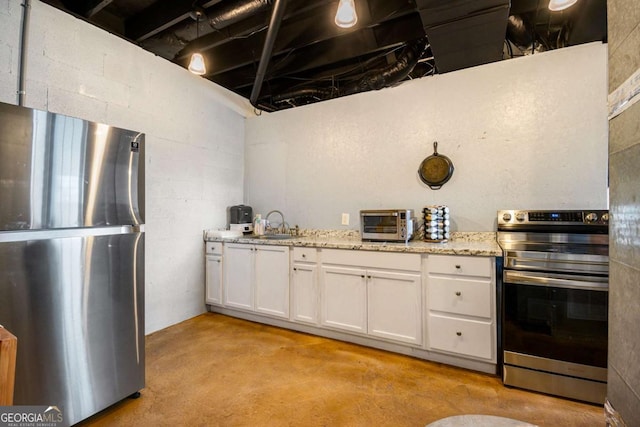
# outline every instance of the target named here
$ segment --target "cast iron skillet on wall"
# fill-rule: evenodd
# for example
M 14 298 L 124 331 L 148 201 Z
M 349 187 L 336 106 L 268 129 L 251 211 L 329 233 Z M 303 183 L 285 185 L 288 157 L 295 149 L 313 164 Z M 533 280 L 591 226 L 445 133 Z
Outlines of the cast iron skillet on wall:
M 420 179 L 433 190 L 440 189 L 451 177 L 454 171 L 454 166 L 450 159 L 446 156 L 442 155 L 437 152 L 437 141 L 433 142 L 434 150 L 434 154 L 424 159 L 420 165 L 418 172 Z

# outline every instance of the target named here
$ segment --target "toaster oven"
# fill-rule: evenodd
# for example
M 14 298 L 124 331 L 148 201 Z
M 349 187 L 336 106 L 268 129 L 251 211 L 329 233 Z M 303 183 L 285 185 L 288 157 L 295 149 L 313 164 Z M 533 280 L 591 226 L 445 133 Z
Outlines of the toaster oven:
M 386 209 L 382 210 L 360 210 L 360 222 L 361 236 L 362 240 L 369 241 L 406 242 L 412 238 L 414 231 L 414 211 L 409 209 L 396 210 L 398 209 L 391 210 Z

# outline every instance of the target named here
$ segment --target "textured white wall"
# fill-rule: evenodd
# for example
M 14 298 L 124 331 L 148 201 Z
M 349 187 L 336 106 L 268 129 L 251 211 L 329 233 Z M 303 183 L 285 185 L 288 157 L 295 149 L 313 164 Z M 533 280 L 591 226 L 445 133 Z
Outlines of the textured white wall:
M 282 209 L 288 222 L 304 228 L 359 228 L 359 209 L 384 208 L 412 208 L 418 211 L 427 204 L 445 204 L 451 207 L 454 231 L 495 231 L 496 211 L 500 209 L 607 208 L 607 47 L 600 42 L 486 65 L 404 83 L 397 87 L 347 97 L 247 119 L 246 129 L 245 202 L 254 207 L 254 212 L 263 214 L 272 209 Z M 454 177 L 438 191 L 431 190 L 419 181 L 417 170 L 422 160 L 433 152 L 432 142 L 438 140 L 440 154 L 447 155 L 455 165 Z M 343 227 L 340 222 L 342 212 L 351 214 L 351 226 Z
M 250 109 L 247 102 L 225 90 L 123 40 L 38 1 L 32 1 L 32 7 L 28 48 L 26 105 L 146 133 L 146 329 L 149 333 L 204 312 L 204 262 L 202 230 L 226 225 L 225 207 L 243 202 L 244 116 Z M 0 7 L 0 101 L 16 103 L 18 48 L 21 8 L 18 0 L 2 1 Z

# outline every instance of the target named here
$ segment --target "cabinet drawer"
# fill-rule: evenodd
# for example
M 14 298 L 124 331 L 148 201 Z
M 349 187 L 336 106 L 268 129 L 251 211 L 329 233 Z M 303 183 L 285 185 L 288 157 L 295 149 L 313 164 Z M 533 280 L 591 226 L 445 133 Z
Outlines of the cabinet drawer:
M 492 319 L 492 302 L 494 298 L 492 290 L 492 283 L 490 279 L 482 280 L 463 278 L 453 278 L 429 276 L 428 281 L 428 306 L 430 310 L 434 310 L 472 316 L 482 317 Z
M 421 255 L 416 253 L 402 253 L 336 249 L 322 249 L 322 264 L 329 264 L 347 265 L 362 268 L 368 268 L 389 269 L 411 271 L 421 271 Z
M 433 273 L 457 275 L 475 276 L 486 277 L 491 277 L 493 258 L 489 257 L 461 256 L 443 255 L 428 255 L 427 269 L 429 273 Z
M 317 262 L 317 248 L 299 247 L 293 247 L 293 261 L 312 262 Z
M 215 254 L 220 255 L 222 254 L 222 250 L 223 244 L 220 242 L 205 242 L 206 244 L 206 254 Z
M 494 346 L 492 329 L 494 328 L 493 323 L 453 318 L 439 315 L 430 314 L 427 322 L 428 328 L 430 349 L 438 350 L 486 359 L 493 360 L 494 352 Z

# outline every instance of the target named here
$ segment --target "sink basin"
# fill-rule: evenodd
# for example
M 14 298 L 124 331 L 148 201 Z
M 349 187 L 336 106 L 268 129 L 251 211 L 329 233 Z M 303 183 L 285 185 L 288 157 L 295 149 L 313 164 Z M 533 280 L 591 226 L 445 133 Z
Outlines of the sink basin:
M 295 237 L 289 234 L 267 234 L 259 236 L 254 236 L 254 238 L 272 240 L 278 240 L 293 239 L 291 238 Z

